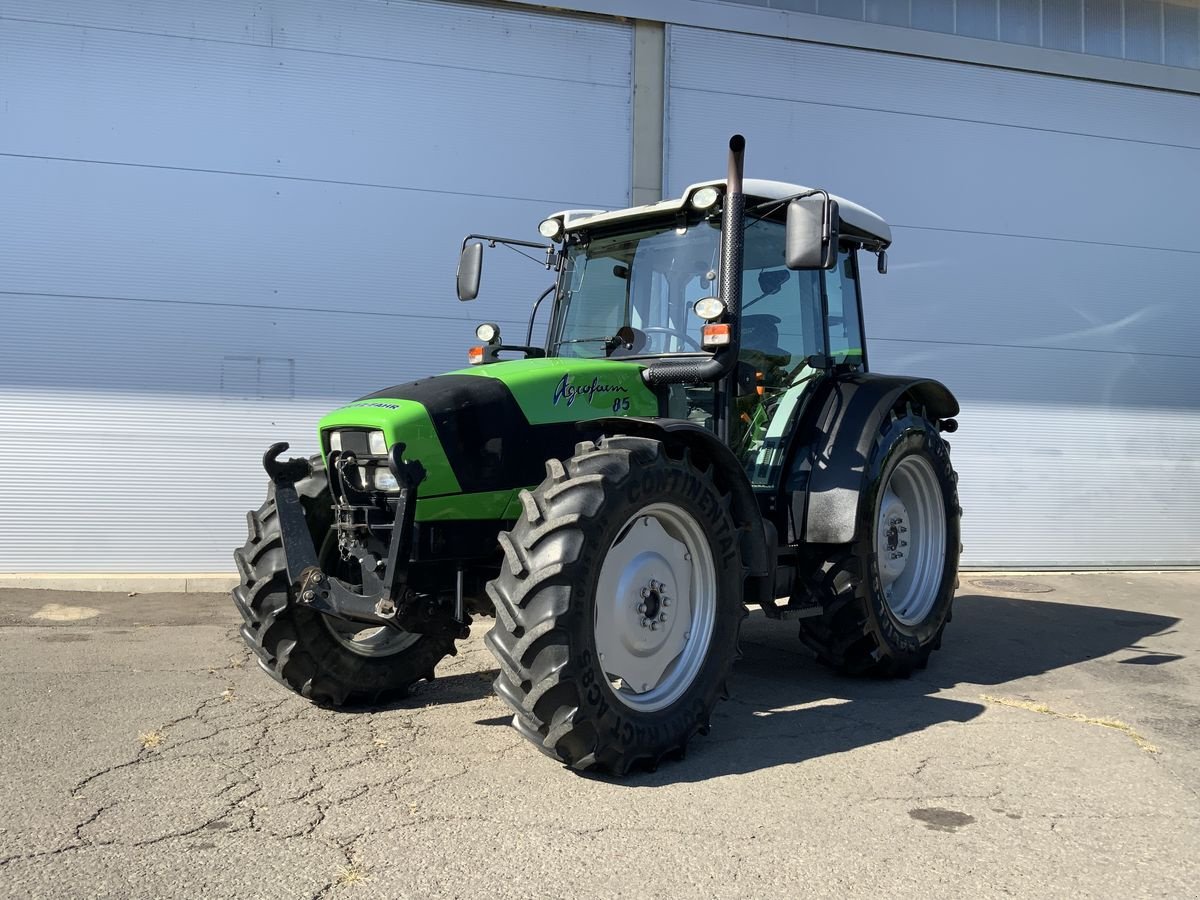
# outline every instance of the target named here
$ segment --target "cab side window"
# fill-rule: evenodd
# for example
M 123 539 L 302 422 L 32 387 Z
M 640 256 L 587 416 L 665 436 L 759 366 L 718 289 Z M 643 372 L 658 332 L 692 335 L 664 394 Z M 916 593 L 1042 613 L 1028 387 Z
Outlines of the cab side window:
M 741 359 L 763 373 L 763 379 L 768 387 L 787 387 L 792 376 L 810 355 L 821 352 L 819 273 L 790 271 L 786 268 L 784 258 L 784 225 L 773 222 L 758 222 L 747 229 L 744 250 L 741 321 Z
M 828 302 L 829 352 L 835 363 L 862 363 L 862 333 L 857 300 L 857 285 L 855 261 L 850 252 L 842 251 L 839 255 L 837 266 L 825 273 L 825 288 Z

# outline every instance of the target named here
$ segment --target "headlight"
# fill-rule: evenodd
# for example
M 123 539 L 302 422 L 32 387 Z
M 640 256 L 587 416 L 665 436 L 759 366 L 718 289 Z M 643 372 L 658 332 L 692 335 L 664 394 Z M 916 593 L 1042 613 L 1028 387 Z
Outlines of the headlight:
M 706 321 L 711 321 L 716 319 L 722 315 L 725 311 L 725 305 L 723 301 L 716 297 L 706 297 L 696 301 L 693 308 L 696 315 L 700 318 Z
M 327 431 L 329 452 L 352 452 L 356 457 L 371 456 L 387 456 L 388 446 L 384 431 L 377 429 L 370 430 L 354 428 Z
M 555 240 L 562 234 L 563 228 L 562 221 L 556 218 L 549 218 L 539 223 L 539 233 L 544 237 L 548 239 Z
M 690 199 L 690 203 L 693 208 L 697 210 L 702 210 L 707 209 L 715 205 L 719 197 L 719 192 L 717 188 L 712 186 L 707 186 L 698 189 L 692 195 Z
M 387 446 L 385 437 L 382 431 L 376 430 L 369 432 L 368 441 L 369 450 L 372 455 L 382 456 L 387 454 Z
M 500 333 L 499 325 L 494 323 L 486 322 L 479 325 L 476 329 L 475 333 L 478 339 L 489 344 L 499 341 Z
M 374 481 L 374 487 L 378 490 L 390 492 L 399 490 L 399 486 L 397 481 L 388 468 L 380 466 L 375 469 L 373 481 Z

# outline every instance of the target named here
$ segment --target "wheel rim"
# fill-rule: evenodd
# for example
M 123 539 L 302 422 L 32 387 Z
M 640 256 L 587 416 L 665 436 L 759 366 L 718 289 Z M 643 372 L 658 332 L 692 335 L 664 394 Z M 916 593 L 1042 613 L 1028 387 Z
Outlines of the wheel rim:
M 356 624 L 339 620 L 329 616 L 323 616 L 326 625 L 335 639 L 345 648 L 358 655 L 368 657 L 386 657 L 400 653 L 412 646 L 421 638 L 420 634 L 400 630 L 387 626 L 363 628 Z
M 321 617 L 329 632 L 342 647 L 360 656 L 369 657 L 387 657 L 403 652 L 419 641 L 422 635 L 396 629 L 389 626 L 371 626 L 346 621 L 321 613 Z M 352 566 L 349 562 L 336 561 L 337 547 L 335 533 L 331 531 L 322 546 L 320 557 L 322 568 L 327 571 L 331 561 L 335 564 L 334 574 L 349 585 L 361 587 L 361 574 L 345 571 Z M 353 567 L 356 571 L 359 567 L 354 563 Z
M 924 456 L 911 455 L 903 458 L 891 472 L 880 501 L 875 533 L 876 556 L 886 603 L 893 616 L 904 625 L 917 625 L 927 617 L 937 598 L 944 569 L 946 537 L 946 522 L 941 489 L 934 468 Z
M 671 504 L 654 504 L 643 508 L 623 525 L 604 558 L 596 587 L 594 633 L 600 663 L 619 702 L 633 709 L 649 713 L 662 709 L 677 701 L 694 682 L 707 656 L 716 618 L 716 570 L 706 532 L 690 514 Z

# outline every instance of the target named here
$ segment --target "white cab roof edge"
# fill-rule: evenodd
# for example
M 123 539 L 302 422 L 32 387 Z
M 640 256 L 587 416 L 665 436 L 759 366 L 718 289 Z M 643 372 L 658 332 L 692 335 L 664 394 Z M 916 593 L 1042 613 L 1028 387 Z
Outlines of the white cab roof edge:
M 890 227 L 882 217 L 862 205 L 830 193 L 831 198 L 838 203 L 840 219 L 857 231 L 879 239 L 885 246 L 890 245 L 892 238 Z M 805 186 L 783 182 L 759 179 L 744 179 L 743 193 L 748 196 L 769 200 L 779 200 L 812 190 Z M 694 190 L 694 186 L 688 188 L 686 194 Z M 715 182 L 723 185 L 725 181 Z
M 687 198 L 697 189 L 707 185 L 724 186 L 725 179 L 691 184 L 679 198 L 673 198 L 647 205 L 605 212 L 594 210 L 566 210 L 553 213 L 551 217 L 563 217 L 565 229 L 569 231 L 596 225 L 675 211 L 682 208 Z M 835 195 L 830 196 L 838 203 L 841 220 L 855 230 L 877 239 L 886 247 L 892 240 L 890 227 L 883 218 L 863 206 Z M 743 195 L 763 200 L 779 200 L 812 190 L 802 185 L 762 179 L 744 179 Z

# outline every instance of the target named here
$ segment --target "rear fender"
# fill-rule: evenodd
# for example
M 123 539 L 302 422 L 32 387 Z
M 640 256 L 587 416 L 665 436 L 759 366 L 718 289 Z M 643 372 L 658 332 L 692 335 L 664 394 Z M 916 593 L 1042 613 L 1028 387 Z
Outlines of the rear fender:
M 857 537 L 859 499 L 866 486 L 866 464 L 884 420 L 897 405 L 907 400 L 923 407 L 935 423 L 959 414 L 959 402 L 944 385 L 936 380 L 868 373 L 855 373 L 838 379 L 832 386 L 816 421 L 817 439 L 807 453 L 796 457 L 795 465 L 809 469 L 806 493 L 792 497 L 794 519 L 804 522 L 803 538 L 806 543 L 850 544 Z
M 681 444 L 711 462 L 717 470 L 722 487 L 730 493 L 733 517 L 741 530 L 740 550 L 746 575 L 758 577 L 773 576 L 775 548 L 768 545 L 763 519 L 750 484 L 740 463 L 732 451 L 711 432 L 692 422 L 680 419 L 632 417 L 613 417 L 582 423 L 588 430 L 598 426 L 606 434 L 621 434 L 653 438 L 670 443 Z M 746 602 L 758 602 L 747 590 Z

